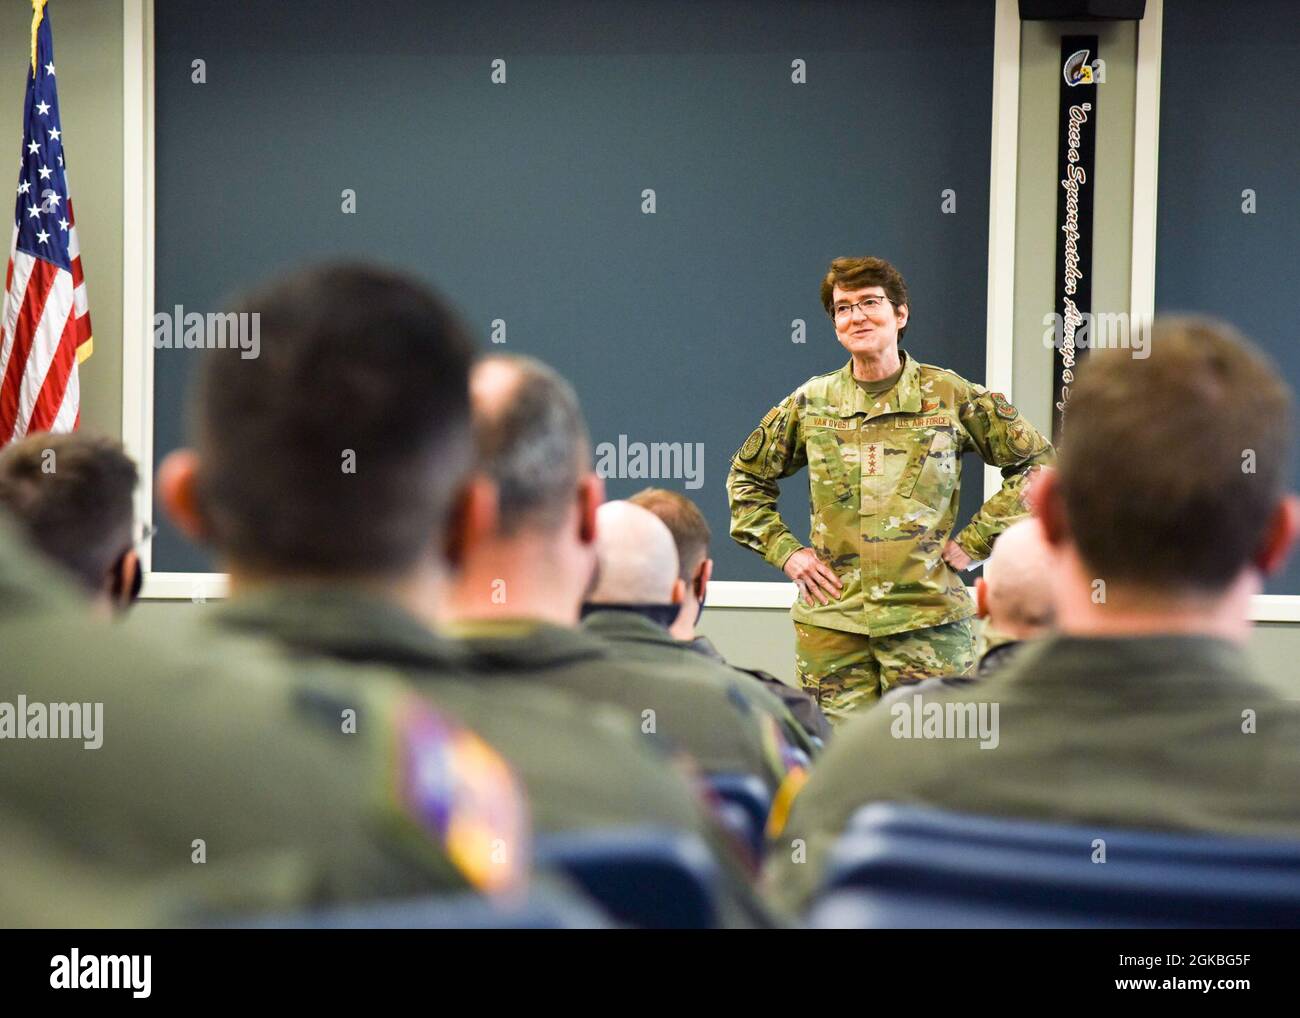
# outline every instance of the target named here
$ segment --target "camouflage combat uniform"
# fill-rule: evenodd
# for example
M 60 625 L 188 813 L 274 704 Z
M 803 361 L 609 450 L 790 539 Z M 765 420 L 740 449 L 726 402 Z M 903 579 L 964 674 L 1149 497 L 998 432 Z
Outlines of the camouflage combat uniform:
M 854 380 L 851 361 L 839 370 L 809 380 L 767 413 L 734 455 L 728 479 L 732 537 L 780 569 L 803 546 L 778 515 L 778 481 L 809 466 L 810 545 L 841 579 L 842 595 L 826 605 L 795 603 L 798 676 L 833 721 L 872 701 L 899 680 L 961 673 L 974 666 L 973 605 L 962 579 L 942 558 L 959 506 L 961 454 L 974 450 L 989 464 L 1002 468 L 1004 484 L 954 539 L 975 561 L 987 558 L 997 535 L 1029 512 L 1022 499 L 1029 471 L 1054 459 L 1051 445 L 1005 398 L 944 369 L 919 363 L 906 354 L 900 381 L 888 392 L 870 397 Z

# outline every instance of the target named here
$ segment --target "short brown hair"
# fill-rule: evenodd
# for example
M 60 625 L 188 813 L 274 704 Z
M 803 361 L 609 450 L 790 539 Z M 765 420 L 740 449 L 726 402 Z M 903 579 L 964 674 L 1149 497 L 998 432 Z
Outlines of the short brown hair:
M 134 522 L 133 496 L 138 480 L 137 467 L 118 442 L 105 437 L 80 432 L 68 434 L 33 433 L 0 451 L 0 504 L 8 509 L 34 546 L 73 574 L 87 591 L 98 594 L 119 557 L 132 547 Z
M 672 534 L 678 553 L 680 577 L 689 584 L 696 569 L 707 558 L 711 532 L 703 515 L 693 501 L 678 492 L 660 488 L 646 488 L 631 497 L 628 501 L 652 512 L 662 520 Z
M 473 455 L 468 382 L 474 347 L 468 332 L 450 306 L 415 278 L 363 263 L 338 262 L 311 266 L 272 281 L 238 301 L 235 311 L 260 315 L 260 354 L 251 360 L 219 348 L 205 352 L 189 413 L 200 458 L 198 481 L 200 504 L 213 546 L 240 565 L 274 574 L 333 576 L 392 575 L 410 569 L 427 547 L 439 545 L 456 492 L 468 472 Z
M 1153 589 L 1177 586 L 1213 594 L 1226 588 L 1255 555 L 1286 488 L 1291 453 L 1292 397 L 1277 368 L 1260 350 L 1224 323 L 1198 318 L 1157 319 L 1143 360 L 1122 349 L 1097 350 L 1082 363 L 1065 415 L 1059 459 L 1059 488 L 1071 536 L 1086 565 L 1099 577 Z
M 833 317 L 833 290 L 837 286 L 846 291 L 854 291 L 870 286 L 880 286 L 896 310 L 899 305 L 907 305 L 909 309 L 909 323 L 911 308 L 907 286 L 903 277 L 891 263 L 878 257 L 869 256 L 865 257 L 841 257 L 833 260 L 821 284 L 820 290 L 822 303 L 828 315 Z M 900 343 L 907 329 L 906 325 L 899 329 Z

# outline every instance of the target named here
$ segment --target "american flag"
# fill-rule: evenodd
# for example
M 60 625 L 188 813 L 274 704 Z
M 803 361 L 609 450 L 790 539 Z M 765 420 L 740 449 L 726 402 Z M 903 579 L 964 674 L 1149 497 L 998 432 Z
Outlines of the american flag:
M 38 431 L 66 432 L 76 428 L 79 418 L 78 364 L 91 354 L 92 339 L 87 297 L 66 173 L 50 21 L 44 10 L 46 0 L 34 0 L 32 61 L 27 80 L 23 140 L 13 233 L 0 324 L 0 445 Z

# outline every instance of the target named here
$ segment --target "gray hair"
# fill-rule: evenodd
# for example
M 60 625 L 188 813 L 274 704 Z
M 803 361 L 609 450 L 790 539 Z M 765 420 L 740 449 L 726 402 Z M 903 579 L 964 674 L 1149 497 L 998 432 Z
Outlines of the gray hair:
M 475 406 L 475 430 L 481 469 L 497 484 L 501 533 L 508 537 L 527 525 L 549 531 L 559 526 L 574 499 L 579 479 L 589 463 L 590 449 L 588 430 L 574 389 L 560 374 L 543 362 L 527 356 L 494 354 L 480 360 L 479 366 L 493 362 L 507 364 L 517 375 L 512 392 L 501 406 L 488 409 Z

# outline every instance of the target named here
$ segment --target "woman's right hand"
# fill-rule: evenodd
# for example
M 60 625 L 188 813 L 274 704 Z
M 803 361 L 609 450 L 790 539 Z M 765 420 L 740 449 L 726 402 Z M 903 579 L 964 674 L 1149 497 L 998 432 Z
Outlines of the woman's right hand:
M 842 592 L 842 584 L 835 572 L 819 558 L 816 552 L 810 548 L 803 548 L 791 555 L 782 569 L 798 586 L 800 593 L 800 598 L 805 604 L 812 605 L 814 596 L 824 605 L 839 597 Z

